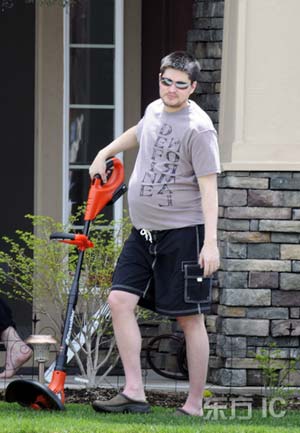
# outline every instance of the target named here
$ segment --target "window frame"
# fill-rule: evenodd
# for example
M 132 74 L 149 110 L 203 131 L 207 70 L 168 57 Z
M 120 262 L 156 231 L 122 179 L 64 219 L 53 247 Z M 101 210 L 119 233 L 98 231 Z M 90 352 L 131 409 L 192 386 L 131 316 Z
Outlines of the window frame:
M 64 91 L 63 98 L 63 150 L 62 154 L 63 162 L 62 167 L 63 171 L 62 176 L 63 180 L 62 209 L 62 219 L 64 224 L 68 223 L 69 213 L 68 205 L 69 199 L 69 170 L 70 166 L 69 161 L 69 114 L 71 108 L 105 108 L 105 106 L 81 105 L 70 105 L 70 50 L 72 47 L 91 48 L 114 48 L 114 105 L 106 107 L 114 110 L 114 120 L 113 137 L 116 138 L 124 131 L 124 0 L 115 0 L 114 15 L 114 44 L 110 45 L 106 44 L 70 44 L 70 15 L 69 4 L 64 9 L 63 25 L 64 49 L 64 80 L 63 87 Z M 123 196 L 113 206 L 113 219 L 120 220 L 123 215 Z M 123 162 L 123 153 L 119 153 L 117 156 Z M 80 168 L 84 168 L 88 169 L 89 166 L 80 165 Z M 76 168 L 75 163 L 71 167 Z

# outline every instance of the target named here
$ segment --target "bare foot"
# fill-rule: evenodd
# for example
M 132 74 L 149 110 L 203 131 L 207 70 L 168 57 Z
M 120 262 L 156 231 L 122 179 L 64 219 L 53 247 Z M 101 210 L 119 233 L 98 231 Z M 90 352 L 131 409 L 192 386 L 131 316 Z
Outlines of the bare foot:
M 183 407 L 181 408 L 183 412 L 187 415 L 197 416 L 202 417 L 203 415 L 203 411 L 201 408 L 199 412 L 199 410 L 191 409 L 188 410 Z
M 0 379 L 7 379 L 13 377 L 19 368 L 27 361 L 31 358 L 33 352 L 29 346 L 22 340 L 13 327 L 9 327 L 3 331 L 1 335 L 1 340 L 3 341 L 6 348 L 6 358 L 5 369 L 0 375 Z
M 191 402 L 186 401 L 182 408 L 181 408 L 185 413 L 190 415 L 202 417 L 203 416 L 202 399 L 200 405 L 197 401 L 198 404 L 191 404 Z

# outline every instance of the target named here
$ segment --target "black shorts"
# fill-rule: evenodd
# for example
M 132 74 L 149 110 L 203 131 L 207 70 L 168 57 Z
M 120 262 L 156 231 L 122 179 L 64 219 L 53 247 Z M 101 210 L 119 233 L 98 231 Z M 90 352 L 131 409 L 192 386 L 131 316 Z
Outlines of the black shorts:
M 209 312 L 211 305 L 211 278 L 202 279 L 202 270 L 198 264 L 199 254 L 203 245 L 204 225 L 157 231 L 138 230 L 133 228 L 129 237 L 125 243 L 114 272 L 111 290 L 119 290 L 135 294 L 140 297 L 138 304 L 143 307 L 164 315 L 175 317 L 192 315 Z

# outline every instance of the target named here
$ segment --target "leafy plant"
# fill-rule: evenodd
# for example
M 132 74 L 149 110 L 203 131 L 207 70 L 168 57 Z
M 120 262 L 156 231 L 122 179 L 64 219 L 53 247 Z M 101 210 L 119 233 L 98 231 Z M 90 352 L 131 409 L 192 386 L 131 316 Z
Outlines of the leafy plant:
M 62 243 L 48 240 L 50 235 L 53 231 L 61 231 L 70 232 L 74 222 L 74 217 L 66 227 L 47 216 L 39 216 L 27 215 L 33 226 L 33 231 L 27 231 L 17 230 L 15 239 L 3 236 L 5 247 L 0 252 L 0 281 L 3 285 L 0 290 L 11 298 L 17 298 L 33 304 L 36 312 L 46 317 L 55 330 L 55 334 L 60 335 L 63 323 L 69 289 L 72 282 L 77 261 L 77 249 Z M 97 373 L 102 369 L 102 378 L 108 374 L 114 366 L 118 359 L 113 335 L 109 310 L 106 303 L 114 266 L 130 227 L 129 219 L 125 218 L 121 221 L 112 221 L 109 225 L 100 215 L 91 226 L 89 237 L 94 244 L 94 248 L 86 249 L 80 279 L 78 304 L 73 326 L 73 333 L 69 346 L 73 351 L 81 373 L 87 382 L 87 386 L 95 386 Z M 9 291 L 4 287 L 9 285 Z
M 296 371 L 296 365 L 299 360 L 298 358 L 290 359 L 287 363 L 280 360 L 281 352 L 280 348 L 278 348 L 275 342 L 268 344 L 267 348 L 262 348 L 259 353 L 256 353 L 255 357 L 258 362 L 262 371 L 263 382 L 266 396 L 270 399 L 277 397 L 281 397 L 287 399 L 291 396 L 291 392 L 286 388 L 289 386 L 288 381 L 290 373 Z

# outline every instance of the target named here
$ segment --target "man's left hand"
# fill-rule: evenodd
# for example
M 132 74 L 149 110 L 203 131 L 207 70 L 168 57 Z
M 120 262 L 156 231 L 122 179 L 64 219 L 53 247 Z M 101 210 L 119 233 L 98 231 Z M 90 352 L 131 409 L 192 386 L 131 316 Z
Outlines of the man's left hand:
M 220 257 L 218 248 L 217 243 L 216 241 L 212 241 L 210 242 L 205 242 L 200 253 L 199 258 L 199 262 L 200 266 L 204 269 L 203 274 L 204 278 L 210 276 L 219 268 L 220 264 Z

